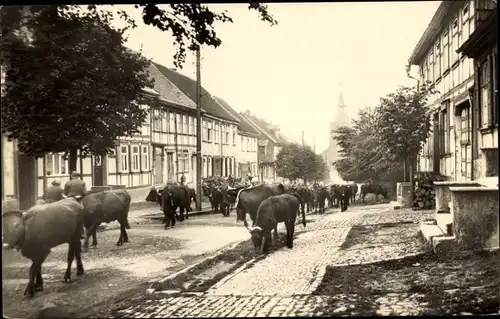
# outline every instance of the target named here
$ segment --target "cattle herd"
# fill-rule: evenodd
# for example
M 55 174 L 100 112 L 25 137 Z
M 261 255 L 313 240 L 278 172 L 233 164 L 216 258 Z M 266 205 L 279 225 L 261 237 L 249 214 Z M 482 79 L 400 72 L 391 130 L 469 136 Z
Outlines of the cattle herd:
M 2 241 L 5 248 L 15 248 L 32 261 L 29 273 L 29 281 L 24 294 L 31 298 L 35 292 L 43 290 L 43 281 L 41 273 L 41 267 L 52 248 L 64 243 L 68 243 L 67 269 L 64 276 L 65 283 L 71 280 L 71 265 L 76 258 L 78 276 L 84 273 L 81 257 L 82 248 L 81 239 L 83 238 L 83 253 L 89 249 L 89 237 L 92 236 L 92 247 L 97 247 L 96 231 L 99 224 L 117 221 L 120 225 L 120 233 L 117 246 L 129 241 L 126 229 L 130 228 L 128 218 L 131 201 L 131 197 L 126 190 L 112 190 L 89 193 L 80 200 L 73 198 L 66 198 L 56 202 L 37 205 L 25 212 L 15 211 L 2 213 L 3 233 Z M 316 183 L 309 187 L 302 185 L 286 186 L 282 184 L 240 185 L 239 186 L 203 184 L 203 193 L 210 201 L 213 213 L 220 213 L 225 217 L 230 216 L 230 211 L 235 208 L 237 221 L 242 221 L 249 232 L 255 249 L 266 254 L 277 236 L 277 224 L 283 222 L 286 228 L 286 246 L 293 249 L 293 238 L 297 216 L 301 216 L 303 226 L 306 227 L 305 213 L 315 211 L 321 214 L 325 212 L 325 205 L 332 207 L 339 207 L 342 212 L 347 210 L 348 205 L 354 201 L 358 192 L 358 184 L 330 185 L 325 186 Z M 168 184 L 161 190 L 152 189 L 146 200 L 157 202 L 164 214 L 165 229 L 175 225 L 177 220 L 181 222 L 188 218 L 192 202 L 196 202 L 196 194 L 194 189 L 184 185 Z M 375 184 L 363 184 L 360 195 L 363 200 L 367 193 L 381 194 L 386 198 L 388 193 L 382 186 Z M 252 222 L 251 227 L 245 218 L 248 214 Z

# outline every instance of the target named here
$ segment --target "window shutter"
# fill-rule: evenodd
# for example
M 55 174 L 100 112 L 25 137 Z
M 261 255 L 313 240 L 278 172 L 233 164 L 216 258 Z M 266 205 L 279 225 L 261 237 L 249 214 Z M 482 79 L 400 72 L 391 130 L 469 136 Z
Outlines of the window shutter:
M 128 172 L 130 173 L 132 170 L 132 157 L 131 146 L 132 145 L 128 144 Z

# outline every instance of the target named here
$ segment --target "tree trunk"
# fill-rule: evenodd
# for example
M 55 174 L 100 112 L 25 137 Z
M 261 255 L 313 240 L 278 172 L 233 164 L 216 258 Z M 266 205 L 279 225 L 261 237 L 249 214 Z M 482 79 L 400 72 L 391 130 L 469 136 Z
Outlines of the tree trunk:
M 77 171 L 77 148 L 71 148 L 69 151 L 69 173 L 70 175 L 73 171 Z
M 415 164 L 415 160 L 412 158 L 410 158 L 409 172 L 410 192 L 410 204 L 412 208 L 413 206 L 415 189 L 414 172 Z

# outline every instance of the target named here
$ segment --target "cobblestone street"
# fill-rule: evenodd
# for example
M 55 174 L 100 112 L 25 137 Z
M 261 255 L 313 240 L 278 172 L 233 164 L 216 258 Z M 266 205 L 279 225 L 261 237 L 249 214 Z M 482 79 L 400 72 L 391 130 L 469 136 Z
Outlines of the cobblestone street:
M 348 303 L 350 297 L 345 295 L 345 300 L 341 300 L 337 297 L 311 295 L 318 272 L 323 267 L 327 265 L 342 264 L 345 260 L 363 262 L 366 258 L 363 251 L 353 251 L 349 257 L 339 249 L 353 225 L 370 225 L 379 223 L 420 221 L 431 215 L 430 211 L 390 210 L 387 205 L 375 205 L 366 209 L 359 207 L 353 207 L 343 214 L 337 211 L 324 215 L 308 215 L 308 223 L 305 229 L 300 225 L 296 226 L 296 236 L 293 249 L 284 248 L 274 252 L 264 259 L 239 273 L 230 275 L 228 279 L 218 284 L 203 295 L 183 295 L 171 296 L 158 294 L 140 305 L 118 311 L 118 317 L 174 317 L 195 316 L 200 317 L 233 316 L 241 317 L 252 316 L 314 316 L 329 315 L 320 311 L 323 305 L 338 303 L 341 310 L 344 302 Z M 395 256 L 389 250 L 383 250 L 376 259 L 390 259 L 400 255 L 397 251 Z M 285 227 L 281 226 L 278 231 L 283 232 Z

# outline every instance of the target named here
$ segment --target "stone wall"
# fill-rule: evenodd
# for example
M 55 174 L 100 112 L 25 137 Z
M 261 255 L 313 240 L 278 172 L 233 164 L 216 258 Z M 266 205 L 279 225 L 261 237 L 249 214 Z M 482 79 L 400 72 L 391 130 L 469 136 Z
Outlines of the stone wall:
M 499 246 L 499 197 L 498 188 L 480 187 L 451 187 L 451 199 L 453 207 L 453 232 L 459 244 L 461 249 L 469 250 L 497 247 Z

